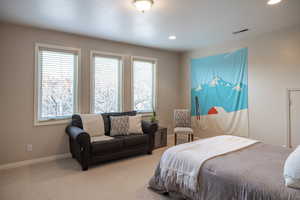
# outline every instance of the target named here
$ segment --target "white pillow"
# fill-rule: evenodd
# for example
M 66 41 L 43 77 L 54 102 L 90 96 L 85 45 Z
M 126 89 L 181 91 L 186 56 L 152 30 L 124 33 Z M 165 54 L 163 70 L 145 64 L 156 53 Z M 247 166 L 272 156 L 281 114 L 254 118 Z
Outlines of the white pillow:
M 129 116 L 129 132 L 128 130 L 129 134 L 135 133 L 133 134 L 143 134 L 141 122 L 142 120 L 142 115 L 138 115 L 134 116 Z
M 98 136 L 104 136 L 105 134 L 104 123 L 102 115 L 98 114 L 81 114 L 80 116 L 82 121 L 83 127 L 83 128 L 91 137 Z
M 294 188 L 299 188 L 300 190 L 300 146 L 298 146 L 289 156 L 285 162 L 284 169 L 284 174 L 285 182 L 286 186 Z

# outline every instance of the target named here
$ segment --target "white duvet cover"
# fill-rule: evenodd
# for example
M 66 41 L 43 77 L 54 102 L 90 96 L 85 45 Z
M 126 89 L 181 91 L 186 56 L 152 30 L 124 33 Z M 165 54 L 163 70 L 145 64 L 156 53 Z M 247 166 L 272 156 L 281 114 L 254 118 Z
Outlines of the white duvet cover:
M 176 146 L 172 147 L 165 151 L 161 158 L 160 163 L 161 176 L 162 180 L 173 179 L 172 181 L 174 181 L 182 187 L 188 190 L 196 191 L 198 177 L 200 169 L 204 162 L 215 157 L 219 156 L 242 149 L 254 144 L 259 141 L 235 136 L 225 135 L 195 141 L 190 143 L 183 144 Z

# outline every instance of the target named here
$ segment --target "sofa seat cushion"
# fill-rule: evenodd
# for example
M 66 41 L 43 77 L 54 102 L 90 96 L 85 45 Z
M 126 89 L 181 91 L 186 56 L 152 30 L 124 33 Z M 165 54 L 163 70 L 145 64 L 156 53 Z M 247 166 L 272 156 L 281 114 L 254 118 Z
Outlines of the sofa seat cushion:
M 95 155 L 98 155 L 110 153 L 121 151 L 121 150 L 123 146 L 123 140 L 118 138 L 113 138 L 115 139 L 107 140 L 92 142 L 91 145 L 91 153 Z
M 193 133 L 193 129 L 188 127 L 177 127 L 174 129 L 174 133 Z
M 109 136 L 103 135 L 105 136 L 98 136 L 90 137 L 91 142 L 97 142 L 102 141 L 113 140 L 114 138 Z
M 128 147 L 141 146 L 146 146 L 148 144 L 149 138 L 147 134 L 143 135 L 137 134 L 137 135 L 121 136 L 117 137 L 120 138 L 122 138 L 124 143 L 124 148 Z

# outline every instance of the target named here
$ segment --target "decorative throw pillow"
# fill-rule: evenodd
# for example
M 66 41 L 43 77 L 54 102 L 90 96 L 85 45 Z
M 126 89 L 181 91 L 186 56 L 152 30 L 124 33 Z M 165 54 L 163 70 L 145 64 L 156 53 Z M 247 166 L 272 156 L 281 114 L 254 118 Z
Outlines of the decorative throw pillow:
M 104 136 L 105 133 L 104 128 L 104 123 L 102 115 L 96 114 L 82 114 L 80 115 L 82 122 L 83 128 L 91 137 L 98 136 Z
M 138 115 L 134 116 L 129 116 L 129 134 L 143 134 L 142 127 L 142 123 L 141 125 L 142 120 L 142 116 L 141 115 Z
M 128 135 L 129 127 L 129 117 L 127 116 L 110 116 L 111 125 L 110 136 L 124 135 Z
M 300 146 L 298 146 L 289 156 L 285 162 L 284 169 L 284 175 L 286 186 L 300 189 Z

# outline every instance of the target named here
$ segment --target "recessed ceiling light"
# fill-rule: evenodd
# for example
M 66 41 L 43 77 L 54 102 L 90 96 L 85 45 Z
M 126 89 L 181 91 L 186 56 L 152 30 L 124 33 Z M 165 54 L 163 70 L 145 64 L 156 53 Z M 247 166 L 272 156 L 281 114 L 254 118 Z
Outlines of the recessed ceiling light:
M 151 9 L 151 8 L 154 3 L 154 1 L 152 0 L 134 0 L 133 3 L 137 10 L 143 12 L 144 12 Z
M 176 36 L 174 35 L 172 35 L 167 38 L 170 40 L 175 40 L 176 38 Z
M 272 5 L 280 3 L 282 0 L 269 0 L 268 3 L 268 5 Z

